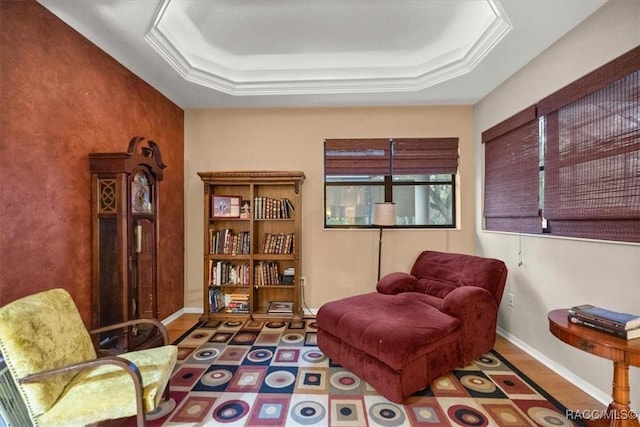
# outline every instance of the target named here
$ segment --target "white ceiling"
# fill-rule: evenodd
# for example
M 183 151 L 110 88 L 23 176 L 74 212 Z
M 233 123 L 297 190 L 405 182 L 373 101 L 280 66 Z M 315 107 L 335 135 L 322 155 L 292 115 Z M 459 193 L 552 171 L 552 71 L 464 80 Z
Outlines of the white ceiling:
M 37 0 L 44 6 L 182 108 L 231 107 L 473 104 L 599 8 L 606 0 L 94 0 L 87 1 Z

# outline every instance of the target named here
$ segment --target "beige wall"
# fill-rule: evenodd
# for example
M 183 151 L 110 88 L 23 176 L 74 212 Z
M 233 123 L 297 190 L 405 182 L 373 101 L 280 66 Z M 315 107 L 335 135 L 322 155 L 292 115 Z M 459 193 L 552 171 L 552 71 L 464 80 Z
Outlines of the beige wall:
M 613 370 L 611 363 L 571 347 L 559 341 L 548 332 L 547 314 L 549 310 L 584 303 L 590 303 L 621 311 L 640 312 L 640 245 L 609 243 L 563 238 L 520 236 L 505 233 L 485 232 L 481 230 L 482 205 L 483 149 L 480 139 L 481 132 L 603 64 L 626 52 L 640 44 L 640 0 L 611 0 L 590 18 L 565 37 L 552 46 L 478 104 L 475 110 L 476 178 L 475 182 L 477 226 L 478 230 L 477 253 L 506 260 L 510 271 L 506 292 L 515 295 L 515 307 L 508 307 L 503 300 L 498 325 L 533 352 L 538 352 L 553 365 L 584 380 L 588 391 L 605 401 L 609 400 Z M 640 368 L 631 367 L 630 372 L 632 408 L 640 412 Z M 518 251 L 522 252 L 522 266 L 518 266 Z
M 472 253 L 474 249 L 473 119 L 471 106 L 450 106 L 452 107 L 273 109 L 239 109 L 187 110 L 185 116 L 186 261 L 185 282 L 186 291 L 185 308 L 202 308 L 203 237 L 202 198 L 203 186 L 196 172 L 212 170 L 302 170 L 306 175 L 303 191 L 302 275 L 306 277 L 305 301 L 309 308 L 316 309 L 329 300 L 375 290 L 377 271 L 378 230 L 323 230 L 323 139 L 330 138 L 398 137 L 460 137 L 460 156 L 458 230 L 389 230 L 384 232 L 382 274 L 394 271 L 408 271 L 419 251 L 427 249 Z

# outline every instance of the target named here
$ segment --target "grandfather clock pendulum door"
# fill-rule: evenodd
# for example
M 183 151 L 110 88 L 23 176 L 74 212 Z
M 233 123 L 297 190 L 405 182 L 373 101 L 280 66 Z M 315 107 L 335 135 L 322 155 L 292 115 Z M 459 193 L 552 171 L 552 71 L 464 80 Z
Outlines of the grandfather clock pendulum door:
M 93 327 L 97 328 L 133 319 L 158 317 L 157 289 L 158 182 L 162 180 L 163 165 L 158 145 L 141 137 L 133 137 L 126 153 L 91 153 L 89 157 L 93 189 L 93 288 L 92 297 Z M 125 334 L 111 333 L 100 336 L 100 344 L 102 348 L 132 349 L 143 345 L 152 335 L 154 331 L 141 328 L 125 330 Z
M 157 198 L 153 191 L 157 189 L 155 181 L 146 170 L 136 170 L 130 183 L 132 229 L 133 233 L 131 239 L 134 247 L 130 251 L 129 263 L 130 283 L 130 318 L 157 318 L 157 275 L 155 251 L 156 246 L 155 219 L 155 211 L 153 202 Z

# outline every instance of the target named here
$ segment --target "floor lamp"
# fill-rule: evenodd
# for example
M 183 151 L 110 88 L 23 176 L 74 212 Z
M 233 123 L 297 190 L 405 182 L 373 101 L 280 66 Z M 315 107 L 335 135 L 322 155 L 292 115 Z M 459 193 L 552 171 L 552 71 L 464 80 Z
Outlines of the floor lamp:
M 379 239 L 378 262 L 378 281 L 380 280 L 381 262 L 382 236 L 383 227 L 392 226 L 396 224 L 395 203 L 389 202 L 385 202 L 383 203 L 375 203 L 374 206 L 373 224 L 379 226 Z

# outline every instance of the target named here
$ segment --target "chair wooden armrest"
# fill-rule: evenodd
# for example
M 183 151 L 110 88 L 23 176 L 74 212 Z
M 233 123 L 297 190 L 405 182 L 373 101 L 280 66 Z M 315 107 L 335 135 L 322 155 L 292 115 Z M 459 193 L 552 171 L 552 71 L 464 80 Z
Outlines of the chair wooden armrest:
M 35 373 L 18 379 L 21 384 L 45 380 L 56 375 L 77 372 L 102 365 L 114 365 L 119 367 L 132 377 L 135 389 L 137 413 L 136 417 L 138 426 L 146 426 L 146 422 L 143 399 L 143 385 L 141 373 L 136 365 L 132 362 L 126 359 L 116 356 L 108 356 L 63 366 L 55 369 L 51 369 Z
M 141 324 L 149 324 L 155 326 L 162 335 L 164 345 L 168 345 L 169 341 L 168 334 L 165 325 L 158 320 L 153 318 L 143 318 L 139 319 L 135 319 L 111 325 L 106 326 L 91 330 L 88 332 L 92 335 L 98 334 L 100 333 L 118 329 L 124 329 L 130 326 L 133 326 Z

